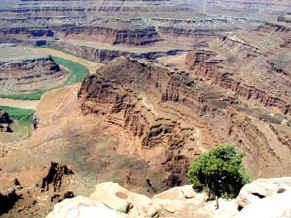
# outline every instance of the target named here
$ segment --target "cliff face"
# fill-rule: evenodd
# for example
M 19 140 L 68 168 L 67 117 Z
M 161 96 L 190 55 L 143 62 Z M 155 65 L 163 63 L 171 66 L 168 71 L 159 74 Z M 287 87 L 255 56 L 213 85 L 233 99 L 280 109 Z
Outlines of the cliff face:
M 206 27 L 198 28 L 193 26 L 192 28 L 190 27 L 177 27 L 173 26 L 160 26 L 158 27 L 158 31 L 160 35 L 163 39 L 174 40 L 185 40 L 190 41 L 201 40 L 201 38 L 207 38 L 217 36 L 222 33 L 225 32 L 230 31 L 230 29 L 226 29 L 220 28 L 211 29 Z M 231 29 L 234 31 L 235 29 L 236 28 Z
M 10 28 L 6 27 L 8 28 L 1 28 L 0 31 L 0 36 L 4 38 L 9 37 L 16 37 L 18 36 L 30 38 L 45 37 L 52 37 L 54 36 L 54 32 L 48 29 L 43 28 L 25 27 L 14 27 Z
M 282 164 L 289 166 L 290 162 L 286 155 L 291 153 L 290 135 L 288 131 L 290 122 L 282 116 L 272 116 L 268 111 L 260 110 L 247 104 L 246 100 L 266 99 L 262 96 L 254 97 L 254 93 L 248 98 L 241 98 L 239 93 L 245 93 L 241 91 L 232 94 L 225 90 L 233 88 L 231 79 L 229 83 L 226 75 L 221 75 L 216 72 L 217 66 L 221 61 L 210 61 L 210 66 L 198 65 L 211 57 L 215 57 L 216 53 L 201 51 L 195 55 L 195 66 L 200 66 L 192 71 L 200 77 L 193 80 L 186 72 L 172 72 L 154 67 L 125 58 L 119 58 L 97 71 L 97 75 L 89 77 L 84 81 L 78 95 L 82 104 L 81 108 L 84 114 L 96 114 L 107 122 L 109 127 L 116 127 L 130 142 L 127 148 L 119 147 L 120 151 L 124 151 L 136 153 L 149 162 L 152 167 L 160 166 L 167 172 L 173 173 L 167 177 L 170 181 L 169 185 L 180 184 L 173 181 L 179 181 L 183 182 L 185 173 L 182 169 L 190 163 L 200 151 L 221 143 L 230 142 L 235 143 L 247 152 L 247 166 L 254 176 L 265 175 L 272 175 L 274 169 L 281 168 Z M 269 100 L 263 103 L 268 107 L 280 109 L 280 101 Z M 211 80 L 212 86 L 202 81 L 197 80 L 198 78 L 210 80 L 204 75 L 211 77 L 211 72 L 216 73 L 216 80 Z M 154 154 L 158 150 L 157 155 L 154 159 L 149 153 Z M 289 116 L 289 110 L 281 112 Z M 289 170 L 283 170 L 285 174 L 290 174 Z M 203 77 L 198 73 L 203 72 Z M 268 141 L 272 138 L 272 143 Z M 284 149 L 280 146 L 284 145 Z
M 46 44 L 49 47 L 63 50 L 73 54 L 79 56 L 83 57 L 92 61 L 103 62 L 107 62 L 121 56 L 128 56 L 136 58 L 143 58 L 151 60 L 157 59 L 157 58 L 169 55 L 174 55 L 179 53 L 183 51 L 183 49 L 169 48 L 166 50 L 162 50 L 160 51 L 153 48 L 153 51 L 143 51 L 135 51 L 132 49 L 127 49 L 123 47 L 122 49 L 113 46 L 107 48 L 103 46 L 103 47 L 98 48 L 98 46 L 90 46 L 73 44 L 68 42 L 62 41 L 56 41 L 58 42 L 51 41 L 47 41 Z M 157 44 L 156 48 L 160 46 Z
M 94 113 L 103 118 L 109 125 L 122 130 L 125 135 L 130 138 L 129 147 L 118 148 L 123 152 L 127 150 L 131 153 L 136 153 L 140 155 L 154 167 L 160 167 L 164 168 L 166 179 L 163 175 L 165 185 L 172 186 L 185 183 L 185 175 L 189 162 L 188 158 L 185 152 L 186 148 L 191 146 L 193 138 L 190 136 L 194 134 L 194 128 L 186 128 L 183 123 L 176 121 L 156 112 L 155 106 L 151 100 L 149 102 L 148 98 L 154 98 L 158 101 L 178 101 L 179 97 L 173 81 L 167 74 L 164 69 L 155 68 L 128 58 L 119 58 L 112 62 L 111 66 L 106 67 L 97 72 L 97 76 L 91 76 L 85 79 L 79 92 L 78 96 L 82 103 L 81 108 L 84 114 Z M 152 151 L 158 151 L 157 155 Z
M 143 45 L 155 42 L 160 40 L 159 36 L 154 27 L 147 27 L 140 29 L 132 29 L 134 30 L 126 29 L 116 29 L 108 27 L 96 26 L 88 27 L 84 27 L 77 27 L 62 29 L 59 31 L 67 38 L 81 39 L 83 40 L 94 41 L 112 44 L 112 45 L 119 44 L 125 44 L 137 46 Z
M 186 63 L 193 71 L 196 75 L 206 80 L 210 81 L 214 84 L 218 85 L 223 88 L 228 89 L 234 92 L 238 96 L 244 98 L 248 100 L 254 100 L 262 104 L 266 107 L 272 107 L 277 109 L 283 114 L 291 114 L 290 103 L 289 101 L 283 100 L 286 98 L 281 98 L 276 96 L 272 96 L 270 92 L 261 89 L 235 78 L 235 74 L 234 76 L 233 73 L 224 72 L 223 66 L 222 62 L 225 60 L 211 60 L 211 56 L 215 58 L 216 54 L 214 52 L 207 50 L 200 50 L 189 53 L 186 59 Z M 280 70 L 272 68 L 269 70 L 276 75 Z

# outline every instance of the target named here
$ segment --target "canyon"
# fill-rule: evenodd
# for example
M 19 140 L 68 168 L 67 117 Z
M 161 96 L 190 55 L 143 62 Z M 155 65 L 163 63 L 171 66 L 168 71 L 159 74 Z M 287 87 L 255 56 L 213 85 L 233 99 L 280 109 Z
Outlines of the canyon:
M 53 60 L 51 57 L 41 55 L 34 53 L 31 49 L 24 47 L 17 46 L 13 44 L 1 44 L 0 51 L 0 76 L 1 94 L 14 93 L 19 93 L 37 91 L 48 88 L 52 87 L 51 81 L 57 84 L 64 80 L 66 72 L 59 67 Z
M 145 195 L 152 200 L 158 195 L 187 187 L 193 193 L 186 175 L 189 165 L 201 154 L 220 144 L 234 144 L 245 153 L 244 163 L 253 179 L 290 176 L 291 172 L 291 24 L 290 20 L 291 3 L 285 0 L 278 1 L 208 0 L 178 2 L 171 0 L 121 1 L 73 0 L 12 0 L 0 4 L 0 84 L 1 106 L 11 106 L 23 109 L 34 109 L 28 137 L 15 139 L 18 129 L 13 126 L 19 122 L 6 111 L 0 109 L 0 205 L 5 204 L 5 209 L 0 208 L 0 217 L 46 217 L 53 209 L 55 204 L 69 202 L 75 196 L 90 196 L 95 190 L 93 186 L 111 181 L 131 191 Z M 41 92 L 36 102 L 5 98 Z M 68 78 L 77 77 L 88 68 L 88 76 L 72 84 L 66 82 Z M 198 204 L 211 212 L 205 217 L 214 217 L 214 212 L 205 204 Z M 161 215 L 171 217 L 171 207 Z M 70 64 L 66 65 L 56 61 L 56 57 Z M 73 74 L 73 68 L 77 68 L 79 74 Z M 183 213 L 178 210 L 175 217 Z

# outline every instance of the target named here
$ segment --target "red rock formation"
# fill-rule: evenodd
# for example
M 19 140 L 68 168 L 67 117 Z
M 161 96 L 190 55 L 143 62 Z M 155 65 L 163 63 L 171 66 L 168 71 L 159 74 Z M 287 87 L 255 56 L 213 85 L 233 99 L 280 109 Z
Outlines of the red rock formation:
M 231 142 L 238 145 L 247 152 L 247 164 L 254 176 L 261 175 L 261 171 L 256 171 L 256 165 L 263 169 L 264 175 L 271 175 L 273 170 L 284 162 L 287 166 L 289 162 L 279 148 L 282 143 L 279 139 L 269 144 L 267 124 L 277 125 L 283 122 L 282 118 L 271 117 L 267 112 L 259 111 L 252 107 L 245 104 L 236 97 L 241 96 L 243 101 L 255 100 L 263 103 L 265 107 L 280 108 L 281 101 L 268 98 L 266 93 L 252 87 L 246 86 L 233 80 L 230 74 L 220 72 L 223 61 L 210 59 L 217 56 L 215 52 L 198 50 L 191 59 L 189 54 L 187 61 L 192 64 L 194 73 L 204 80 L 211 81 L 213 85 L 206 86 L 205 82 L 194 82 L 183 73 L 171 73 L 164 69 L 146 64 L 127 58 L 119 58 L 97 71 L 97 75 L 88 77 L 83 83 L 78 95 L 82 105 L 81 108 L 84 114 L 96 114 L 107 122 L 109 126 L 114 126 L 127 137 L 126 141 L 129 143 L 127 152 L 137 153 L 153 167 L 161 166 L 168 177 L 162 179 L 168 185 L 182 184 L 185 173 L 185 167 L 195 158 L 195 154 L 199 154 L 199 145 L 205 149 L 224 142 Z M 152 153 L 158 149 L 158 155 L 153 158 L 147 155 L 147 151 Z M 195 137 L 197 130 L 203 139 L 200 143 Z M 233 95 L 224 90 L 233 90 Z M 261 125 L 256 122 L 267 122 Z M 182 127 L 187 123 L 189 127 Z M 172 115 L 177 114 L 178 118 Z
M 65 38 L 70 38 L 107 43 L 114 45 L 119 44 L 125 44 L 137 46 L 144 45 L 151 43 L 156 42 L 160 40 L 160 38 L 154 27 L 135 28 L 130 26 L 128 27 L 118 28 L 102 26 L 83 26 L 79 27 L 64 28 L 57 31 L 63 34 Z M 122 23 L 119 24 L 122 25 Z M 117 24 L 112 24 L 115 25 Z
M 213 83 L 218 85 L 223 88 L 228 89 L 234 92 L 235 94 L 248 100 L 251 99 L 256 101 L 262 104 L 266 107 L 270 107 L 277 108 L 283 114 L 291 114 L 290 103 L 282 98 L 275 96 L 273 96 L 266 91 L 258 88 L 254 86 L 248 84 L 242 81 L 233 73 L 224 72 L 224 60 L 217 60 L 213 59 L 218 55 L 216 53 L 210 50 L 195 50 L 189 53 L 186 58 L 186 63 L 193 72 L 198 76 Z M 284 73 L 282 70 L 274 68 L 274 65 L 270 70 L 274 73 Z
M 148 65 L 129 58 L 118 58 L 112 64 L 97 71 L 97 75 L 88 77 L 83 83 L 78 95 L 82 103 L 81 108 L 84 114 L 94 113 L 103 117 L 109 124 L 117 127 L 126 132 L 136 146 L 137 153 L 141 155 L 148 150 L 162 149 L 160 152 L 165 154 L 155 160 L 148 160 L 154 164 L 160 162 L 168 173 L 165 183 L 169 185 L 178 185 L 185 182 L 185 174 L 189 161 L 193 156 L 186 156 L 178 154 L 187 147 L 192 145 L 191 136 L 193 133 L 193 128 L 184 129 L 181 123 L 168 117 L 159 116 L 155 111 L 155 105 L 152 105 L 153 101 L 161 102 L 165 102 L 169 101 L 178 102 L 182 100 L 183 93 L 181 93 L 181 99 L 179 99 L 179 81 L 170 78 L 164 68 L 152 67 Z M 148 102 L 147 97 L 150 93 L 152 99 Z
M 65 165 L 61 165 L 60 163 L 56 162 L 51 162 L 51 165 L 48 171 L 46 176 L 43 178 L 41 187 L 43 191 L 51 191 L 55 192 L 60 191 L 61 187 L 64 182 L 65 179 L 69 179 L 68 178 L 64 178 L 73 175 L 73 171 Z

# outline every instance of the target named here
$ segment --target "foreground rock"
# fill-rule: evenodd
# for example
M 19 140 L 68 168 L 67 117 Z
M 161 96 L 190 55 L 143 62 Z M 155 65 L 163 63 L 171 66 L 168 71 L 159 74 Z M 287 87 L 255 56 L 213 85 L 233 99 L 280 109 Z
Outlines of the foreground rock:
M 291 216 L 291 203 L 290 205 L 291 197 L 291 192 L 289 188 L 289 191 L 286 191 L 282 193 L 277 193 L 272 196 L 268 197 L 265 198 L 248 205 L 242 210 L 236 218 L 247 218 L 254 217 L 275 218 L 290 218 Z
M 260 179 L 256 180 L 253 182 L 244 186 L 240 192 L 239 196 L 237 198 L 237 202 L 240 208 L 243 208 L 248 205 L 258 201 L 258 200 L 263 199 L 267 197 L 272 197 L 274 194 L 274 196 L 279 193 L 290 192 L 291 190 L 291 177 L 285 177 L 281 178 L 265 179 Z
M 212 218 L 252 218 L 257 217 L 272 218 L 291 217 L 291 178 L 286 177 L 284 178 L 262 179 L 256 180 L 252 183 L 245 185 L 238 197 L 234 200 L 219 199 L 220 208 L 216 210 L 215 201 L 206 201 L 207 197 L 206 193 L 198 193 L 194 191 L 191 185 L 182 186 L 173 188 L 156 195 L 151 198 L 127 190 L 116 183 L 108 182 L 97 185 L 94 193 L 89 198 L 83 197 L 78 197 L 71 199 L 67 199 L 55 206 L 53 211 L 46 218 L 56 218 L 69 217 L 73 214 L 80 218 L 85 217 L 84 214 L 91 212 L 88 217 L 100 217 L 105 218 L 109 217 L 148 218 L 153 217 L 176 218 L 191 218 L 195 217 Z M 244 194 L 253 195 L 250 199 L 248 204 L 239 212 L 239 206 L 242 207 L 241 202 Z M 254 200 L 254 196 L 261 196 L 261 198 Z
M 213 201 L 209 202 L 204 202 L 207 196 L 203 193 L 197 193 L 193 191 L 192 186 L 188 185 L 189 186 L 176 187 L 150 198 L 143 195 L 131 192 L 115 183 L 108 182 L 97 185 L 94 193 L 89 198 L 81 197 L 77 197 L 72 199 L 68 199 L 56 205 L 54 209 L 46 218 L 55 218 L 70 217 L 74 213 L 78 218 L 87 217 L 82 215 L 89 211 L 93 212 L 88 217 L 100 217 L 104 218 L 111 217 L 117 218 L 122 217 L 136 218 L 165 217 L 191 218 L 196 216 L 199 217 L 224 217 L 229 216 L 233 217 L 237 212 L 234 201 L 221 200 L 221 208 L 215 211 L 215 204 Z
M 67 199 L 56 205 L 53 212 L 48 215 L 47 218 L 56 218 L 54 217 L 63 218 L 69 217 L 80 218 L 101 218 L 99 217 L 106 218 L 120 218 L 124 217 L 119 213 L 109 208 L 102 204 L 96 204 L 95 202 L 91 201 L 87 198 L 83 197 L 77 197 L 73 199 Z

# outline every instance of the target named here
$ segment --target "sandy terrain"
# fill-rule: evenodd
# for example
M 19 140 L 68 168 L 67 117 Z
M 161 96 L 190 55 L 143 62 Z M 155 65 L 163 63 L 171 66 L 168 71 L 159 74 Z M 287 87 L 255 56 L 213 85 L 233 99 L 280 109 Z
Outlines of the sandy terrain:
M 68 54 L 60 51 L 49 48 L 34 48 L 33 50 L 41 54 L 45 54 L 54 56 L 70 60 L 76 62 L 77 62 L 85 66 L 89 69 L 91 75 L 95 73 L 97 68 L 98 68 L 103 65 L 99 63 L 96 63 L 80 58 L 73 55 Z

